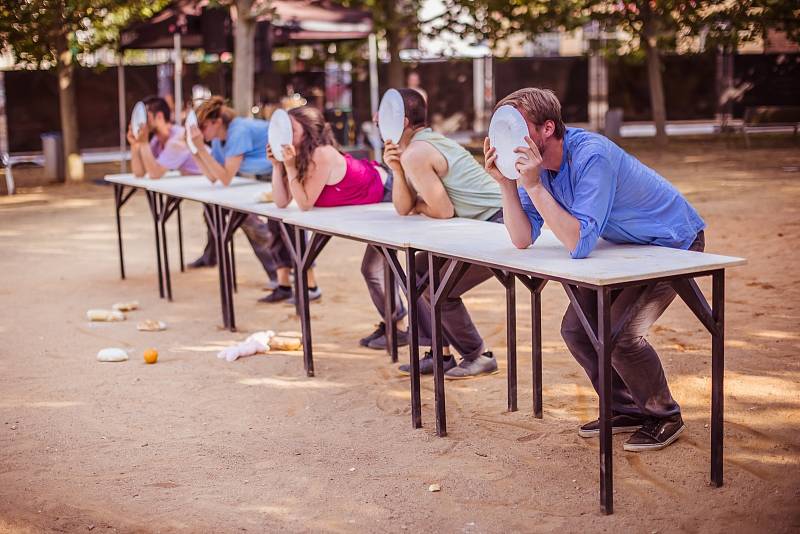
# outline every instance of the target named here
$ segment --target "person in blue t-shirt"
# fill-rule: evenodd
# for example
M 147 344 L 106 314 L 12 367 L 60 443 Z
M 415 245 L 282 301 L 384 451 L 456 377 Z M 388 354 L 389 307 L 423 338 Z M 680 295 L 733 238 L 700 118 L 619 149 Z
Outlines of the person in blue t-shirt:
M 214 96 L 199 106 L 196 111 L 198 127 L 194 128 L 191 135 L 196 147 L 207 141 L 211 144 L 211 152 L 199 150 L 194 156 L 203 173 L 213 182 L 219 181 L 227 186 L 237 174 L 246 174 L 265 179 L 271 174 L 273 167 L 266 154 L 268 139 L 269 121 L 258 119 L 237 117 L 234 110 L 227 106 L 222 96 Z M 283 242 L 277 223 L 265 222 L 256 215 L 249 215 L 241 226 L 270 279 L 268 287 L 275 291 L 258 301 L 270 303 L 291 298 L 290 274 L 292 266 L 291 257 Z M 317 298 L 321 295 L 314 278 L 313 271 L 309 269 L 309 298 Z M 289 296 L 285 296 L 288 288 Z
M 600 135 L 575 128 L 566 128 L 562 120 L 560 103 L 552 91 L 528 87 L 515 92 L 500 101 L 496 106 L 511 105 L 521 113 L 528 125 L 527 146 L 515 149 L 519 156 L 516 166 L 521 178 L 516 182 L 505 179 L 496 166 L 496 153 L 488 138 L 484 141 L 485 167 L 500 185 L 503 195 L 504 221 L 512 241 L 517 248 L 527 248 L 535 242 L 545 222 L 575 260 L 590 256 L 600 237 L 612 242 L 653 245 L 698 251 L 704 250 L 704 221 L 672 184 L 608 139 Z M 641 301 L 636 286 L 616 291 L 612 298 L 612 317 L 620 318 L 633 305 L 632 314 L 624 325 L 612 325 L 612 331 L 620 329 L 617 343 L 612 353 L 612 425 L 614 433 L 635 432 L 623 447 L 629 451 L 659 450 L 671 444 L 685 428 L 678 405 L 671 395 L 660 359 L 645 337 L 653 323 L 662 315 L 677 294 L 668 282 L 661 282 Z M 597 391 L 599 386 L 599 357 L 571 305 L 562 320 L 561 333 L 571 353 L 584 368 Z M 599 422 L 594 421 L 581 426 L 580 437 L 599 436 Z M 591 289 L 579 289 L 585 302 L 595 302 Z

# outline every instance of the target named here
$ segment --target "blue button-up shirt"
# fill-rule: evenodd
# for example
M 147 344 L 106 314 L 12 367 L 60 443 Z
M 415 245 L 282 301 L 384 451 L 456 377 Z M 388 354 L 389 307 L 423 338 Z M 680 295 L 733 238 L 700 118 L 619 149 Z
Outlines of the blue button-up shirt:
M 228 125 L 225 143 L 218 139 L 213 139 L 211 143 L 212 155 L 221 165 L 225 165 L 225 160 L 230 157 L 243 156 L 242 162 L 238 171 L 256 175 L 272 173 L 272 165 L 266 155 L 266 147 L 268 140 L 268 134 L 269 122 L 260 119 L 244 118 L 236 117 Z
M 541 182 L 561 206 L 580 222 L 580 238 L 576 247 L 571 253 L 572 258 L 584 258 L 590 254 L 600 237 L 615 243 L 628 243 L 665 246 L 673 248 L 688 249 L 705 225 L 704 221 L 689 203 L 671 183 L 604 136 L 574 128 L 567 128 L 563 141 L 563 156 L 559 171 L 541 170 Z M 544 221 L 526 192 L 521 186 L 518 191 L 522 206 L 531 223 L 533 242 L 539 235 Z

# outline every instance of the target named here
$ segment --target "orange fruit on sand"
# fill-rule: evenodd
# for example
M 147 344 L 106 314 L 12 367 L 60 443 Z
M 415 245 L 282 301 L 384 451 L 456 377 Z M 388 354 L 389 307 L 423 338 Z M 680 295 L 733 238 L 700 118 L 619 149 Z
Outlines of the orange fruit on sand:
M 144 361 L 148 364 L 156 364 L 158 357 L 158 353 L 156 349 L 151 349 L 144 350 Z

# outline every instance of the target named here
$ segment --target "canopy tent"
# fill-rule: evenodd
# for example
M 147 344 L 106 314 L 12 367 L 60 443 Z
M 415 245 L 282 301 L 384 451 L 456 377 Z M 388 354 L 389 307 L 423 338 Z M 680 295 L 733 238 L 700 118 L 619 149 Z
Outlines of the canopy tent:
M 261 4 L 266 6 L 256 18 L 261 29 L 269 26 L 270 32 L 258 32 L 274 46 L 366 39 L 373 30 L 371 15 L 365 11 L 344 7 L 328 0 L 257 0 L 253 8 L 258 11 Z M 151 18 L 131 25 L 120 33 L 120 49 L 144 49 L 173 48 L 173 34 L 180 33 L 183 48 L 193 49 L 204 48 L 213 53 L 232 50 L 232 23 L 228 8 L 209 7 L 209 0 L 176 0 Z
M 371 106 L 376 112 L 378 95 L 377 74 L 377 48 L 371 14 L 358 9 L 347 8 L 328 0 L 255 0 L 253 8 L 257 13 L 256 48 L 269 59 L 272 47 L 356 40 L 369 38 L 371 91 Z M 131 24 L 121 32 L 119 50 L 174 48 L 175 108 L 182 109 L 181 65 L 181 49 L 203 49 L 209 53 L 233 52 L 233 24 L 228 7 L 210 6 L 210 0 L 175 0 L 149 19 Z M 125 112 L 123 68 L 120 61 L 119 81 L 120 147 L 125 150 Z

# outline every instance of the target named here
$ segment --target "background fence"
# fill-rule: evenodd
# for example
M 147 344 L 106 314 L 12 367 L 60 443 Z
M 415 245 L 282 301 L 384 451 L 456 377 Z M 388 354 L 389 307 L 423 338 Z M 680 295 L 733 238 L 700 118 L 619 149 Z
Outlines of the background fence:
M 495 95 L 499 98 L 521 87 L 538 86 L 553 89 L 562 102 L 564 119 L 571 123 L 588 121 L 588 61 L 586 57 L 493 59 Z M 7 71 L 5 77 L 9 147 L 12 152 L 41 150 L 41 133 L 59 130 L 59 110 L 56 77 L 54 71 Z M 800 54 L 765 54 L 761 55 L 737 55 L 734 59 L 734 86 L 750 86 L 733 106 L 734 117 L 741 117 L 748 105 L 796 105 L 800 94 Z M 664 80 L 668 120 L 713 119 L 717 111 L 716 76 L 716 56 L 712 54 L 664 56 Z M 78 68 L 76 79 L 81 148 L 118 146 L 117 68 Z M 430 116 L 450 117 L 462 112 L 464 126 L 469 127 L 474 119 L 472 60 L 422 62 L 407 69 L 417 71 L 429 96 Z M 608 61 L 609 106 L 623 108 L 625 121 L 650 121 L 649 94 L 645 63 L 619 56 Z M 284 95 L 288 84 L 311 102 L 318 102 L 326 83 L 323 69 L 291 74 L 287 66 L 275 63 L 275 72 L 256 74 L 256 101 L 275 102 Z M 215 94 L 230 96 L 231 69 L 229 64 L 191 64 L 184 66 L 184 101 L 188 101 L 193 84 L 204 84 Z M 125 70 L 127 117 L 135 102 L 157 91 L 157 66 L 127 66 Z M 368 66 L 356 63 L 353 68 L 353 113 L 356 124 L 370 119 Z M 386 65 L 380 65 L 381 95 L 386 89 Z

